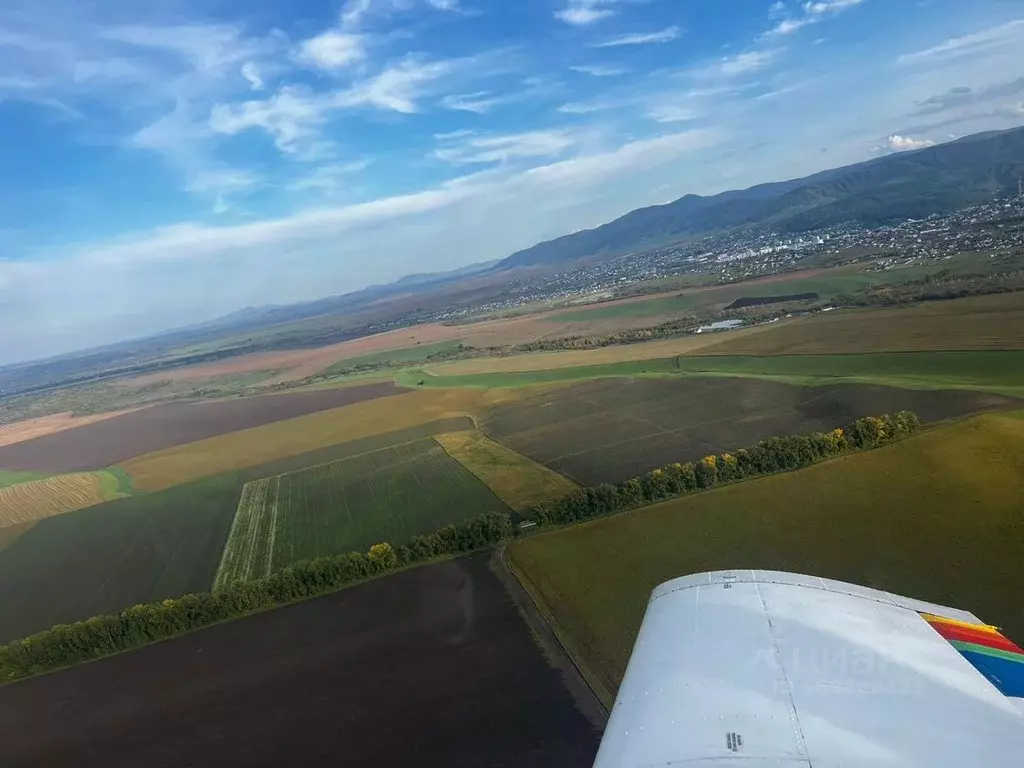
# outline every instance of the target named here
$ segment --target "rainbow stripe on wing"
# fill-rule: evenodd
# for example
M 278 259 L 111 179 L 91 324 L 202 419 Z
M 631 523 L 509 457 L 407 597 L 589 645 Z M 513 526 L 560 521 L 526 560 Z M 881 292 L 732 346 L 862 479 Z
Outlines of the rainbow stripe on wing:
M 997 627 L 954 620 L 922 612 L 922 617 L 935 631 L 952 645 L 985 677 L 1005 696 L 1024 698 L 1024 650 L 1002 635 Z

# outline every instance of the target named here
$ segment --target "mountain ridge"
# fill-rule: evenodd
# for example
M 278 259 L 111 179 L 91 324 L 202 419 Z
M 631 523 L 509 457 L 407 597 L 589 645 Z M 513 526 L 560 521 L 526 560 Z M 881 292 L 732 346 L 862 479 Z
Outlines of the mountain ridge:
M 498 270 L 605 256 L 609 258 L 695 236 L 743 228 L 772 228 L 784 233 L 795 233 L 846 222 L 875 225 L 906 218 L 947 212 L 991 199 L 1002 191 L 1017 188 L 1017 180 L 1024 175 L 1024 126 L 1010 129 L 973 134 L 947 143 L 888 155 L 799 178 L 761 184 L 742 190 L 731 190 L 710 196 L 687 195 L 667 204 L 636 209 L 598 227 L 555 238 L 514 253 L 500 262 Z

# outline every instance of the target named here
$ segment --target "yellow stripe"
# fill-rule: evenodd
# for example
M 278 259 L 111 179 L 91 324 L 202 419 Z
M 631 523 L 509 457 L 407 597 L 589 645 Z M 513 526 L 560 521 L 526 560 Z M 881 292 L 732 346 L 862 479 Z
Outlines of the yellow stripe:
M 922 612 L 921 616 L 930 624 L 943 624 L 961 627 L 980 632 L 985 632 L 996 635 L 1001 635 L 998 627 L 992 625 L 976 624 L 938 616 Z

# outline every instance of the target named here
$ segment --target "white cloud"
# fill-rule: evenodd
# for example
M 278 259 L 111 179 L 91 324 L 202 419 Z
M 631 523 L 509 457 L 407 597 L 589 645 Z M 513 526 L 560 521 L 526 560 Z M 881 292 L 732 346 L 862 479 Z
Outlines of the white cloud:
M 101 37 L 139 48 L 168 52 L 190 62 L 195 69 L 208 75 L 222 73 L 245 60 L 266 52 L 273 47 L 272 41 L 244 37 L 241 27 L 234 25 L 203 25 L 195 24 L 170 27 L 142 25 L 114 26 L 101 30 Z
M 813 22 L 809 17 L 790 19 L 784 19 L 778 22 L 768 33 L 768 35 L 781 36 L 787 35 L 797 31 Z
M 656 122 L 661 123 L 670 123 L 687 122 L 698 118 L 702 115 L 695 110 L 680 106 L 668 104 L 655 105 L 648 110 L 647 116 Z
M 682 34 L 682 29 L 677 26 L 670 26 L 659 31 L 648 33 L 641 33 L 629 34 L 621 36 L 595 44 L 594 47 L 601 48 L 653 44 L 661 44 L 671 42 L 679 38 Z
M 555 13 L 556 18 L 568 24 L 576 26 L 587 26 L 602 20 L 616 15 L 618 11 L 613 7 L 620 0 L 568 0 L 567 5 Z
M 801 12 L 796 15 L 787 15 L 786 5 L 778 1 L 772 5 L 769 11 L 770 19 L 780 19 L 765 35 L 769 37 L 789 35 L 809 25 L 818 23 L 830 16 L 862 4 L 865 0 L 818 0 L 803 2 L 799 7 Z
M 351 186 L 353 177 L 370 166 L 372 162 L 369 158 L 350 162 L 318 166 L 310 172 L 291 182 L 287 185 L 287 189 L 292 192 L 297 193 L 312 191 L 327 195 L 333 195 L 345 188 Z
M 927 147 L 932 146 L 936 143 L 931 140 L 915 139 L 911 137 L 897 134 L 893 134 L 885 139 L 885 146 L 890 150 L 896 152 L 920 149 Z
M 260 71 L 256 64 L 252 62 L 246 62 L 241 69 L 241 74 L 250 84 L 251 90 L 256 91 L 262 90 L 265 86 L 264 80 L 261 76 Z
M 974 56 L 994 48 L 1020 44 L 1024 38 L 1024 19 L 1017 19 L 979 32 L 948 39 L 927 49 L 901 55 L 897 62 L 904 64 L 912 64 L 942 60 L 969 55 Z
M 454 94 L 446 96 L 440 102 L 444 108 L 459 111 L 472 112 L 478 114 L 485 114 L 499 104 L 505 103 L 506 97 L 498 96 L 486 90 L 469 94 Z
M 338 106 L 355 106 L 366 105 L 408 114 L 418 112 L 416 101 L 425 94 L 431 85 L 457 68 L 460 63 L 453 61 L 427 61 L 415 56 L 409 56 L 400 62 L 387 68 L 370 78 L 354 84 L 348 92 L 339 96 L 337 100 Z
M 580 65 L 568 67 L 570 70 L 596 77 L 602 78 L 607 77 L 615 77 L 627 74 L 629 70 L 621 67 L 606 65 L 595 64 L 593 65 Z
M 209 122 L 210 128 L 217 133 L 233 136 L 252 128 L 261 128 L 273 137 L 276 145 L 282 152 L 294 154 L 301 153 L 318 134 L 320 128 L 326 121 L 327 112 L 336 107 L 335 100 L 330 94 L 322 96 L 300 86 L 284 86 L 268 99 L 248 101 L 236 104 L 217 104 L 212 109 Z
M 312 66 L 326 70 L 335 70 L 349 66 L 365 58 L 366 53 L 363 35 L 334 30 L 329 30 L 303 42 L 297 54 L 299 60 Z
M 356 82 L 346 89 L 326 92 L 315 92 L 303 86 L 283 86 L 270 98 L 231 104 L 217 104 L 212 108 L 209 126 L 218 133 L 231 136 L 257 127 L 270 134 L 281 152 L 309 158 L 318 156 L 325 145 L 319 139 L 320 132 L 332 112 L 361 107 L 372 107 L 407 114 L 418 112 L 417 102 L 433 83 L 457 67 L 457 63 L 449 61 L 427 62 L 414 57 L 407 58 L 373 76 Z
M 728 76 L 737 76 L 757 71 L 764 68 L 777 57 L 779 51 L 771 50 L 757 50 L 742 53 L 722 59 L 708 70 L 712 73 Z
M 470 135 L 448 140 L 445 145 L 435 150 L 434 156 L 443 161 L 457 165 L 495 163 L 503 163 L 518 159 L 557 156 L 576 144 L 576 139 L 566 131 L 548 130 L 505 135 Z

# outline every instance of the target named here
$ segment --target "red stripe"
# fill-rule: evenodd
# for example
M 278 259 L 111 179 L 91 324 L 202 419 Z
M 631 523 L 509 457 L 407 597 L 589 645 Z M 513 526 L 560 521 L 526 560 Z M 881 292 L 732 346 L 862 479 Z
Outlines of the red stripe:
M 1000 634 L 995 634 L 988 632 L 973 630 L 964 627 L 952 625 L 944 625 L 938 626 L 932 625 L 943 638 L 950 640 L 956 640 L 1019 654 L 1024 655 L 1024 650 Z

